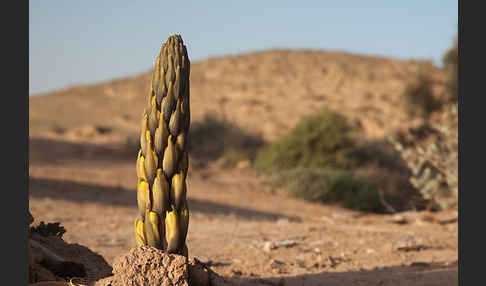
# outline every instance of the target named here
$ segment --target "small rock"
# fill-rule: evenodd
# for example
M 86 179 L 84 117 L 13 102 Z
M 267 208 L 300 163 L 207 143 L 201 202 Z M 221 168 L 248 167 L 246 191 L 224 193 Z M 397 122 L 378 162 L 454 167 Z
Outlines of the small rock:
M 270 261 L 270 267 L 273 269 L 275 269 L 280 267 L 284 265 L 284 262 L 277 260 L 273 259 L 271 260 Z
M 407 236 L 403 236 L 396 240 L 392 242 L 392 248 L 393 250 L 402 251 L 418 251 L 431 248 L 430 246 L 427 246 L 422 243 L 422 239 L 418 238 L 416 238 L 410 235 L 405 235 Z
M 288 223 L 290 222 L 289 219 L 285 218 L 281 218 L 277 220 L 277 224 L 282 225 L 290 224 Z
M 263 246 L 263 250 L 266 252 L 270 252 L 271 250 L 276 248 L 274 244 L 272 242 L 268 241 L 264 243 Z
M 401 224 L 407 224 L 409 221 L 405 216 L 401 215 L 396 215 L 392 217 L 391 221 L 392 223 Z
M 445 224 L 454 223 L 458 221 L 458 216 L 456 213 L 455 215 L 443 216 L 439 217 L 437 220 L 438 223 L 443 225 Z
M 273 272 L 281 274 L 283 273 L 287 273 L 287 271 L 285 269 L 285 263 L 281 261 L 272 259 L 271 261 L 270 259 L 269 267 L 271 270 Z
M 274 249 L 281 247 L 284 247 L 289 248 L 294 246 L 298 243 L 292 240 L 283 240 L 281 241 L 265 241 L 261 243 L 256 243 L 257 246 L 262 248 L 265 252 L 269 252 Z
M 297 258 L 296 263 L 297 265 L 302 268 L 306 268 L 306 265 L 304 260 L 298 259 Z
M 292 247 L 298 244 L 295 241 L 291 240 L 285 240 L 283 241 L 282 241 L 278 243 L 277 242 L 277 246 L 282 246 L 287 248 Z

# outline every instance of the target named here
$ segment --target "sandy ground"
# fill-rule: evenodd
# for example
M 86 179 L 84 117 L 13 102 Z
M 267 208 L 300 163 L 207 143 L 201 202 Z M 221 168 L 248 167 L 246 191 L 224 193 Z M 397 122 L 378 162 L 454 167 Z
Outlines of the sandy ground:
M 305 202 L 274 193 L 264 180 L 246 168 L 223 169 L 214 163 L 202 168 L 190 167 L 188 179 L 188 194 L 191 216 L 188 237 L 189 256 L 203 261 L 219 274 L 246 282 L 276 285 L 458 285 L 458 238 L 457 209 L 438 213 L 412 212 L 395 215 L 376 215 L 359 213 L 333 206 Z M 136 174 L 135 170 L 136 150 L 47 138 L 31 137 L 29 174 L 30 210 L 36 219 L 34 223 L 59 221 L 67 230 L 63 238 L 68 242 L 81 244 L 102 255 L 109 264 L 134 246 L 133 222 L 136 217 Z

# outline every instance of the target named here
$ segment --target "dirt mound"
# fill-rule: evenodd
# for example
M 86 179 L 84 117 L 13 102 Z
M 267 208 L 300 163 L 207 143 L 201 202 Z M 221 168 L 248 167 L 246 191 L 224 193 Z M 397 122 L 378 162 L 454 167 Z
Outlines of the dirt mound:
M 29 237 L 29 259 L 29 283 L 35 283 L 45 281 L 69 281 L 72 277 L 82 278 L 82 280 L 95 281 L 111 275 L 112 269 L 103 257 L 87 248 L 78 244 L 70 244 L 55 236 L 51 236 L 45 237 L 35 233 L 31 233 Z
M 113 276 L 101 280 L 96 283 L 96 286 L 107 286 L 150 285 L 165 286 L 204 286 L 229 285 L 229 282 L 212 271 L 203 264 L 197 260 L 187 261 L 186 257 L 174 254 L 167 254 L 156 248 L 142 246 L 144 247 L 133 248 L 126 254 L 121 256 L 116 259 L 113 265 Z

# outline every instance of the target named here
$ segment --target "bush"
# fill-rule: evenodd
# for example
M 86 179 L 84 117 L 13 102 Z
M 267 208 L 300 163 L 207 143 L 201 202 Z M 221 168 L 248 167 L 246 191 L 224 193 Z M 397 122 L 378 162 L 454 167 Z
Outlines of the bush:
M 418 116 L 423 118 L 423 119 L 427 120 L 432 113 L 440 109 L 442 105 L 442 101 L 435 97 L 432 89 L 433 83 L 425 71 L 425 66 L 423 66 L 418 73 L 416 78 L 414 82 L 406 87 L 404 94 L 405 102 L 407 111 L 410 116 L 414 117 Z
M 380 141 L 370 141 L 359 144 L 352 155 L 358 162 L 357 166 L 353 171 L 353 175 L 358 178 L 377 185 L 382 193 L 383 197 L 382 202 L 386 207 L 389 212 L 405 211 L 411 209 L 423 209 L 426 205 L 419 192 L 409 181 L 411 173 L 406 163 L 401 157 L 400 152 L 397 151 L 390 142 L 378 140 Z
M 30 232 L 34 232 L 46 237 L 51 236 L 55 236 L 61 239 L 62 241 L 62 237 L 66 230 L 63 226 L 61 226 L 59 222 L 45 224 L 42 220 L 39 225 L 36 227 L 32 227 L 30 228 Z
M 302 120 L 285 136 L 275 142 L 263 147 L 257 153 L 254 165 L 257 170 L 268 173 L 280 170 L 285 170 L 300 167 L 319 168 L 323 167 L 348 168 L 352 166 L 356 163 L 349 155 L 352 151 L 354 147 L 354 143 L 351 137 L 351 128 L 344 117 L 337 113 L 329 111 L 325 111 L 318 115 L 307 117 Z
M 360 143 L 357 139 L 361 130 L 349 124 L 345 117 L 335 112 L 324 110 L 320 114 L 303 118 L 289 133 L 276 141 L 261 148 L 257 153 L 253 166 L 259 171 L 270 174 L 270 182 L 277 187 L 284 187 L 295 197 L 318 202 L 337 203 L 344 207 L 364 211 L 381 212 L 385 210 L 379 186 L 366 180 L 353 175 L 357 167 L 371 163 L 388 164 L 393 161 L 375 144 L 368 145 Z M 374 150 L 369 146 L 375 146 Z
M 272 182 L 278 186 L 287 186 L 288 190 L 293 196 L 307 200 L 316 202 L 337 203 L 344 207 L 362 211 L 379 212 L 384 212 L 384 207 L 381 202 L 378 186 L 354 177 L 345 170 L 332 168 L 305 168 L 299 167 L 289 170 L 283 171 L 272 177 Z
M 263 139 L 259 136 L 249 134 L 236 125 L 224 119 L 220 119 L 211 115 L 206 115 L 203 121 L 191 125 L 188 137 L 188 149 L 191 155 L 191 159 L 196 160 L 204 164 L 210 161 L 220 159 L 227 160 L 229 165 L 233 165 L 237 160 L 253 160 L 258 149 L 263 143 Z
M 409 168 L 412 172 L 410 181 L 420 192 L 423 198 L 429 201 L 431 205 L 434 209 L 444 209 L 456 205 L 458 197 L 458 113 L 457 104 L 451 104 L 444 107 L 444 109 L 439 113 L 434 114 L 433 119 L 422 128 L 427 134 L 421 134 L 423 138 L 418 138 L 412 134 L 417 134 L 416 130 L 410 130 L 412 139 L 407 144 L 395 138 L 390 138 L 396 149 L 401 152 L 402 158 L 406 161 Z

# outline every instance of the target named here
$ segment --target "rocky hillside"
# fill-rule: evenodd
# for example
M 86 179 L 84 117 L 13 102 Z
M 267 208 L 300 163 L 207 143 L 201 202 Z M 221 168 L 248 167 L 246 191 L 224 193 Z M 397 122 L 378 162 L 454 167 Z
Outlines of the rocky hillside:
M 339 111 L 361 125 L 370 139 L 378 139 L 390 131 L 408 124 L 410 120 L 404 110 L 402 94 L 407 84 L 413 80 L 421 62 L 400 60 L 335 52 L 304 50 L 272 50 L 211 59 L 191 63 L 191 122 L 200 122 L 207 115 L 212 115 L 232 121 L 250 134 L 259 134 L 266 140 L 271 140 L 283 134 L 296 123 L 302 116 L 316 112 L 325 107 Z M 150 71 L 139 75 L 98 84 L 77 86 L 30 98 L 30 136 L 59 136 L 83 139 L 125 140 L 137 134 L 151 75 Z M 444 82 L 444 75 L 437 68 L 431 68 L 431 75 L 437 83 Z M 442 92 L 439 83 L 436 92 Z

